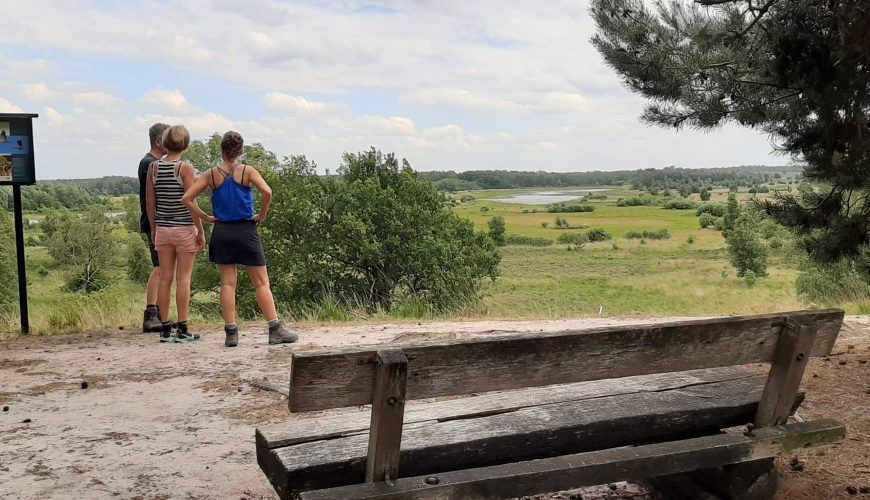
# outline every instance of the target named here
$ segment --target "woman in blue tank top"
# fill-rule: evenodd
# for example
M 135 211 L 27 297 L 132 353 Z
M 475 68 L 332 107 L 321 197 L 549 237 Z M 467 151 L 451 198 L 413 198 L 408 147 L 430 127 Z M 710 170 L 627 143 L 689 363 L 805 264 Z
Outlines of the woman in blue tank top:
M 233 347 L 238 346 L 238 329 L 236 323 L 236 308 L 237 266 L 244 266 L 255 289 L 258 303 L 268 323 L 270 345 L 297 341 L 298 336 L 286 330 L 279 319 L 270 286 L 265 256 L 258 230 L 258 224 L 266 219 L 272 195 L 271 189 L 262 176 L 255 168 L 240 162 L 244 147 L 243 137 L 236 132 L 231 131 L 224 134 L 221 143 L 223 161 L 220 165 L 205 172 L 185 194 L 182 201 L 194 215 L 206 221 L 215 223 L 209 246 L 209 260 L 219 267 L 221 282 L 221 310 L 225 322 L 226 346 Z M 206 188 L 210 189 L 214 216 L 208 215 L 196 205 L 195 200 Z M 259 213 L 255 212 L 253 187 L 261 193 L 261 205 Z

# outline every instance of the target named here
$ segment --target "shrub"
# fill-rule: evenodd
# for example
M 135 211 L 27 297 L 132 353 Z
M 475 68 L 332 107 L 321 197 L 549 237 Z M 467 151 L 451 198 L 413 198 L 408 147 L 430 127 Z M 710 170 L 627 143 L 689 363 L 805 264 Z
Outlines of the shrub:
M 695 244 L 693 243 L 697 240 L 696 239 L 695 235 L 689 235 L 687 239 L 687 243 L 690 244 Z
M 620 198 L 617 201 L 616 206 L 620 207 L 637 206 L 645 206 L 654 204 L 657 200 L 651 196 L 638 196 L 640 197 Z
M 702 213 L 699 218 L 699 224 L 700 228 L 704 229 L 715 225 L 717 219 L 712 215 L 708 213 Z
M 36 237 L 31 235 L 26 238 L 25 242 L 26 246 L 33 247 L 39 246 L 41 245 L 41 241 Z
M 670 239 L 670 231 L 666 228 L 662 228 L 657 230 L 648 230 L 646 229 L 641 231 L 637 230 L 630 230 L 625 233 L 624 238 L 629 239 L 651 239 L 655 240 Z
M 144 243 L 137 238 L 131 238 L 127 246 L 127 273 L 130 280 L 136 283 L 143 284 L 147 283 L 153 269 L 150 261 L 150 257 Z
M 505 239 L 506 245 L 542 247 L 551 246 L 555 243 L 552 239 L 541 237 L 535 237 L 523 235 L 507 233 Z
M 693 202 L 689 200 L 681 199 L 673 199 L 675 200 L 670 200 L 664 203 L 663 206 L 664 209 L 679 210 L 683 210 L 694 209 L 697 205 Z
M 563 233 L 557 238 L 557 242 L 563 244 L 572 244 L 581 246 L 589 241 L 586 235 L 579 233 Z
M 0 313 L 6 312 L 12 309 L 17 302 L 18 295 L 17 280 L 16 253 L 14 239 L 14 228 L 11 216 L 5 210 L 0 210 Z
M 590 212 L 594 211 L 594 206 L 586 204 L 572 204 L 558 203 L 560 204 L 551 205 L 546 208 L 549 213 L 575 213 Z
M 710 193 L 706 188 L 702 188 L 699 193 L 699 194 L 701 201 L 709 201 L 711 197 Z
M 95 268 L 87 268 L 73 273 L 65 283 L 65 290 L 71 292 L 87 294 L 98 292 L 104 290 L 110 285 L 111 281 L 107 275 L 101 269 Z
M 612 250 L 616 251 L 620 249 L 620 247 L 616 241 L 612 242 Z
M 71 267 L 73 274 L 67 284 L 67 289 L 80 291 L 87 294 L 105 288 L 101 280 L 106 278 L 102 271 L 112 258 L 115 241 L 113 237 L 109 219 L 101 212 L 93 211 L 80 216 L 67 213 L 59 215 L 53 223 L 54 227 L 49 231 L 46 243 L 50 255 L 56 260 Z
M 700 216 L 706 213 L 711 215 L 715 217 L 720 217 L 724 215 L 726 210 L 726 205 L 721 203 L 703 203 L 697 208 L 696 215 Z
M 569 229 L 571 226 L 569 222 L 564 218 L 560 216 L 557 216 L 555 220 L 555 224 L 556 228 L 561 229 Z
M 598 194 L 591 193 L 584 196 L 585 199 L 590 200 L 605 200 L 607 199 L 607 195 L 598 193 Z
M 504 218 L 501 216 L 496 216 L 489 220 L 488 225 L 488 236 L 495 242 L 497 246 L 504 246 L 505 242 L 505 236 L 506 226 Z
M 586 237 L 589 242 L 607 241 L 612 239 L 612 235 L 601 228 L 593 228 L 586 232 Z
M 748 286 L 750 288 L 754 287 L 757 281 L 757 277 L 755 273 L 750 269 L 746 271 L 744 275 L 744 279 Z
M 547 227 L 548 229 L 548 222 L 541 222 L 541 227 L 546 229 Z
M 475 197 L 471 195 L 462 195 L 460 198 L 460 202 L 464 204 L 466 204 L 471 203 L 475 201 Z
M 490 207 L 486 206 L 482 206 L 480 209 L 481 214 L 482 213 L 486 213 L 490 211 L 491 210 Z

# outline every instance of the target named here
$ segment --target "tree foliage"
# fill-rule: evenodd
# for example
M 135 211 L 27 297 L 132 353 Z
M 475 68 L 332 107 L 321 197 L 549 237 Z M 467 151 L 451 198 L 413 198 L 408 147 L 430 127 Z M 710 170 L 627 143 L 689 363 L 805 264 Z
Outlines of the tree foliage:
M 777 194 L 773 199 L 759 204 L 770 216 L 798 233 L 800 243 L 813 259 L 828 262 L 859 253 L 870 239 L 870 200 L 866 193 L 870 179 L 870 70 L 870 12 L 864 0 L 698 0 L 695 4 L 677 0 L 649 5 L 641 0 L 593 0 L 591 12 L 599 28 L 592 41 L 607 62 L 621 74 L 627 86 L 650 101 L 641 119 L 657 125 L 711 129 L 730 121 L 768 133 L 779 150 L 806 164 L 804 176 L 824 187 L 819 190 Z
M 113 254 L 114 241 L 109 220 L 102 212 L 92 211 L 80 216 L 66 212 L 51 214 L 47 217 L 43 229 L 49 254 L 58 262 L 68 265 L 73 273 L 67 287 L 87 294 L 99 290 L 107 285 L 103 272 Z
M 338 177 L 318 177 L 314 171 L 315 166 L 304 157 L 291 157 L 270 179 L 274 194 L 271 215 L 264 229 L 264 239 L 278 299 L 296 308 L 334 298 L 347 304 L 389 310 L 397 299 L 407 297 L 425 300 L 435 312 L 466 306 L 476 295 L 482 279 L 496 277 L 500 258 L 491 239 L 483 233 L 476 233 L 471 222 L 458 217 L 448 209 L 448 199 L 429 182 L 421 181 L 405 160 L 400 163 L 395 156 L 373 149 L 357 154 L 345 153 Z
M 489 236 L 497 246 L 505 246 L 505 240 L 506 224 L 504 218 L 501 216 L 492 217 L 488 222 L 488 234 Z
M 11 215 L 4 210 L 0 209 L 0 312 L 4 312 L 13 307 L 17 301 L 17 279 L 16 252 L 14 240 L 14 229 Z

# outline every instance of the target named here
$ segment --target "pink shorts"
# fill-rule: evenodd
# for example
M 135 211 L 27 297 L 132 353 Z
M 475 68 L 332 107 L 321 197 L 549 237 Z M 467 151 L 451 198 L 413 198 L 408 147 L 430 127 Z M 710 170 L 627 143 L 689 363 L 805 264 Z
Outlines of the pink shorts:
M 182 226 L 180 227 L 157 227 L 155 236 L 153 240 L 155 248 L 159 251 L 174 248 L 177 253 L 195 253 L 199 250 L 196 240 L 198 233 L 196 226 Z

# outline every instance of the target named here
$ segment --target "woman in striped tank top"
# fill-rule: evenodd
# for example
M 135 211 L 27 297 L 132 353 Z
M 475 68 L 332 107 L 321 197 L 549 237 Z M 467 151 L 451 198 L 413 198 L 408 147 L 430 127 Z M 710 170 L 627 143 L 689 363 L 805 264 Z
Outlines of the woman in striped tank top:
M 157 301 L 162 323 L 160 342 L 186 342 L 200 338 L 188 332 L 187 319 L 189 309 L 191 277 L 196 255 L 204 249 L 205 238 L 201 220 L 192 218 L 190 212 L 181 202 L 184 192 L 194 184 L 196 175 L 193 165 L 180 159 L 181 154 L 189 146 L 190 136 L 185 126 L 176 125 L 168 128 L 163 135 L 162 143 L 167 152 L 166 157 L 150 164 L 146 194 L 146 203 L 154 244 L 159 256 L 160 276 Z M 176 302 L 178 321 L 176 325 L 171 324 L 169 317 L 169 304 L 173 278 L 176 282 Z

